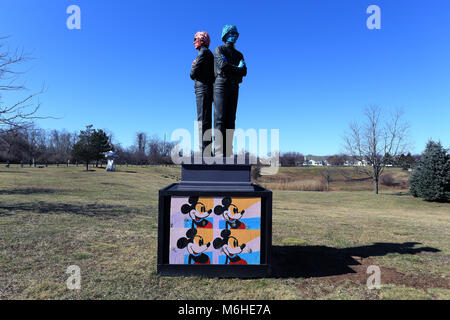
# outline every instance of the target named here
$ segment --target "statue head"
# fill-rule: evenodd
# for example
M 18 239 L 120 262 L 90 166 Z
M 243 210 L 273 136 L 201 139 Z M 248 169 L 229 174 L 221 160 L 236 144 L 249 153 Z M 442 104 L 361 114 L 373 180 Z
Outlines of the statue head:
M 201 48 L 203 46 L 207 48 L 209 47 L 210 43 L 210 39 L 209 34 L 205 31 L 198 31 L 194 36 L 194 41 L 193 43 L 195 47 L 197 50 Z
M 236 26 L 232 25 L 226 25 L 223 27 L 222 34 L 222 41 L 226 43 L 232 43 L 234 44 L 237 40 L 239 36 L 239 34 Z

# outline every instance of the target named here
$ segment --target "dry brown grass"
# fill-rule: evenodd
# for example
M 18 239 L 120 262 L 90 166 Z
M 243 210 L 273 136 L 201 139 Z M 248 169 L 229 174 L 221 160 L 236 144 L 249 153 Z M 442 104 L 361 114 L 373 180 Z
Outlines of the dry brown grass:
M 327 189 L 326 184 L 321 181 L 317 179 L 292 180 L 287 180 L 279 179 L 279 181 L 275 181 L 268 183 L 263 183 L 263 187 L 273 190 L 283 190 L 304 191 L 326 191 Z
M 8 169 L 0 166 L 0 299 L 234 299 L 346 299 L 419 298 L 448 299 L 450 291 L 442 282 L 450 277 L 450 245 L 448 238 L 450 223 L 450 204 L 429 203 L 392 188 L 382 187 L 380 195 L 374 196 L 371 191 L 353 191 L 356 187 L 372 189 L 369 181 L 346 182 L 337 178 L 330 184 L 334 190 L 349 188 L 353 192 L 339 191 L 327 192 L 273 191 L 273 252 L 287 264 L 278 264 L 278 270 L 284 266 L 287 276 L 264 279 L 211 279 L 199 277 L 161 277 L 156 272 L 158 190 L 179 179 L 180 169 L 168 167 L 120 167 L 120 172 L 108 173 L 103 169 L 87 172 L 80 168 L 21 168 L 14 166 Z M 297 180 L 321 179 L 316 168 L 282 168 L 278 176 L 262 178 L 275 184 L 280 178 L 287 179 L 292 185 Z M 367 290 L 365 264 L 359 264 L 358 254 L 368 262 L 379 265 L 382 269 L 382 288 L 378 290 Z M 75 264 L 81 268 L 82 288 L 79 292 L 66 289 L 67 267 Z M 426 277 L 442 280 L 433 282 L 423 281 L 420 287 L 407 279 L 420 279 Z M 393 282 L 385 274 L 393 269 L 402 275 Z M 393 170 L 392 175 L 397 182 L 406 172 Z M 406 246 L 409 250 L 392 250 L 388 248 L 402 248 Z M 326 270 L 318 277 L 315 270 Z M 308 262 L 313 272 L 308 274 Z
M 362 172 L 360 168 L 340 167 L 282 167 L 276 176 L 261 176 L 256 182 L 271 190 L 313 191 L 362 191 L 360 190 L 368 191 L 373 189 L 372 179 Z M 400 189 L 404 190 L 409 188 L 408 183 L 409 172 L 396 168 L 386 168 L 381 178 L 380 189 L 387 190 Z M 323 175 L 325 169 L 329 170 L 330 174 L 330 180 L 329 190 Z

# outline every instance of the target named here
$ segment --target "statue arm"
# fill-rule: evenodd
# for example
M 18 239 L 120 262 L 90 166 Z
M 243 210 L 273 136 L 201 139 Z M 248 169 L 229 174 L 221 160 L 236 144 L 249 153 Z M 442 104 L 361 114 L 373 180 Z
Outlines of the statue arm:
M 222 70 L 226 70 L 228 63 L 226 60 L 226 59 L 222 53 L 219 49 L 220 48 L 216 48 L 214 54 L 215 66 L 216 64 L 217 69 Z
M 236 74 L 242 77 L 245 77 L 247 74 L 247 67 L 243 56 L 240 52 L 240 63 L 238 67 L 236 67 Z
M 223 70 L 226 73 L 241 76 L 246 76 L 247 72 L 247 68 L 245 63 L 243 67 L 239 67 L 232 64 L 228 63 L 226 59 L 220 50 L 217 48 L 215 51 L 214 57 L 215 59 L 215 63 L 219 70 Z M 242 59 L 243 61 L 243 56 Z
M 196 63 L 193 64 L 191 68 L 190 76 L 192 80 L 195 80 L 197 78 L 200 67 L 202 63 L 203 63 L 205 59 L 204 54 L 203 55 L 201 51 L 196 58 Z
M 229 64 L 228 64 L 228 69 L 231 74 L 237 75 L 243 77 L 247 75 L 247 68 L 245 64 L 243 67 L 241 67 L 236 66 Z

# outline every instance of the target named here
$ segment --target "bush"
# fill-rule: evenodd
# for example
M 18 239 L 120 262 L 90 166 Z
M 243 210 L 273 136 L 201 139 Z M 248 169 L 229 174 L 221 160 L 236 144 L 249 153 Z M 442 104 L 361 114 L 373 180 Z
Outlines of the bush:
M 412 173 L 409 181 L 410 185 L 410 193 L 415 197 L 419 197 L 429 201 L 450 202 L 450 154 L 444 149 L 440 143 L 429 141 L 423 154 L 421 159 Z
M 392 187 L 398 185 L 398 183 L 396 183 L 394 177 L 390 174 L 385 174 L 381 176 L 380 179 L 381 184 Z

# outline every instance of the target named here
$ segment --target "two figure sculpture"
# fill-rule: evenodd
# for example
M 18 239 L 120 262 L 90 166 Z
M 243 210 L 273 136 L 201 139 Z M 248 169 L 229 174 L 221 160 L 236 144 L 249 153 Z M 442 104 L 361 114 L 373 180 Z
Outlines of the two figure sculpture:
M 192 80 L 195 80 L 195 89 L 197 108 L 197 113 L 199 126 L 200 146 L 203 153 L 209 143 L 208 139 L 203 139 L 205 132 L 211 133 L 212 125 L 212 104 L 214 101 L 214 150 L 212 151 L 215 157 L 220 156 L 225 156 L 230 157 L 233 153 L 233 139 L 239 90 L 239 85 L 242 81 L 242 79 L 247 73 L 247 68 L 242 53 L 235 49 L 235 44 L 239 36 L 236 26 L 230 25 L 225 25 L 222 31 L 222 40 L 224 44 L 216 48 L 214 54 L 209 50 L 210 38 L 207 32 L 203 31 L 196 33 L 194 37 L 194 46 L 199 51 L 196 59 L 193 61 L 190 76 Z

